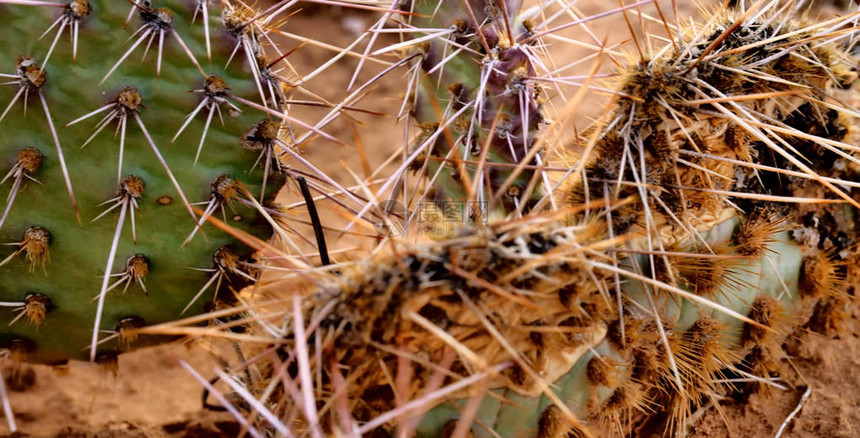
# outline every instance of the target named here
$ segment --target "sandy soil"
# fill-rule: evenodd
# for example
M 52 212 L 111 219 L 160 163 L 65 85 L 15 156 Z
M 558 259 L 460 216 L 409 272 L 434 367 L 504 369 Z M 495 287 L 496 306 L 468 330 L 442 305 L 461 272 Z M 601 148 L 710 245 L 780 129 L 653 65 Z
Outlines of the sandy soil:
M 219 362 L 203 348 L 178 344 L 147 349 L 120 356 L 117 366 L 111 370 L 79 362 L 58 370 L 40 366 L 3 364 L 1 369 L 10 387 L 10 400 L 20 432 L 15 436 L 128 437 L 200 437 L 235 436 L 240 430 L 230 414 L 203 410 L 201 386 L 178 363 L 180 357 L 209 379 Z M 860 306 L 855 305 L 847 328 L 836 338 L 800 331 L 791 340 L 790 372 L 783 377 L 790 390 L 771 392 L 769 396 L 755 395 L 743 403 L 728 399 L 701 413 L 689 429 L 691 437 L 772 437 L 809 387 L 810 395 L 783 435 L 789 437 L 860 437 Z M 308 158 L 344 184 L 352 184 L 352 179 L 342 168 L 375 170 L 395 150 L 403 131 L 392 116 L 383 118 L 356 113 L 353 120 L 342 118 L 326 130 L 339 139 L 352 139 L 346 146 L 320 140 L 303 151 Z M 343 43 L 350 41 L 349 29 L 371 19 L 368 15 L 336 12 L 327 19 L 321 11 L 313 22 L 296 18 L 287 23 L 290 32 L 311 37 L 324 35 L 330 40 L 332 31 L 339 32 Z M 342 88 L 330 84 L 345 84 L 357 62 L 349 60 L 339 67 L 307 85 L 332 101 L 342 99 Z M 330 53 L 323 50 L 309 48 L 298 51 L 291 59 L 306 73 L 325 62 Z M 598 37 L 608 34 L 615 40 L 622 40 L 626 32 L 610 32 L 606 29 L 626 28 L 622 21 L 596 23 L 592 28 Z M 400 78 L 392 77 L 377 84 L 373 95 L 396 96 L 401 87 Z M 398 101 L 368 98 L 359 105 L 366 109 L 390 113 Z M 556 60 L 558 66 L 577 59 L 590 52 L 586 49 L 565 49 Z M 602 0 L 590 0 L 580 5 L 585 13 L 594 13 L 604 8 Z M 382 67 L 370 64 L 361 77 L 367 79 Z M 300 117 L 317 118 L 321 113 L 299 108 Z M 4 421 L 0 421 L 0 436 L 8 436 L 9 431 Z M 296 195 L 288 188 L 283 199 L 287 201 Z M 359 150 L 366 150 L 367 162 L 361 160 Z M 285 41 L 286 48 L 296 43 Z M 684 10 L 691 13 L 693 8 L 688 6 Z M 595 99 L 589 104 L 599 107 Z M 339 242 L 343 248 L 350 242 Z
M 846 438 L 860 436 L 860 306 L 856 301 L 852 307 L 851 317 L 839 335 L 830 337 L 806 330 L 799 330 L 787 341 L 790 356 L 781 382 L 791 387 L 789 391 L 771 391 L 751 396 L 747 402 L 739 402 L 729 399 L 720 403 L 719 409 L 710 409 L 704 414 L 699 422 L 690 428 L 691 438 L 721 437 L 759 437 L 774 436 L 792 411 L 796 409 L 804 393 L 809 389 L 809 395 L 804 401 L 798 414 L 786 426 L 782 437 L 823 437 Z

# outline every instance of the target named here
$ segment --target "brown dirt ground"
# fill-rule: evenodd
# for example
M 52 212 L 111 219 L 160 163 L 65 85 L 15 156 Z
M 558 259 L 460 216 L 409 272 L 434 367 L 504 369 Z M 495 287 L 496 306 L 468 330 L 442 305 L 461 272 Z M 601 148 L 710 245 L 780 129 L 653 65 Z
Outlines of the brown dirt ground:
M 203 437 L 236 436 L 240 430 L 229 414 L 202 409 L 201 386 L 177 362 L 182 358 L 209 379 L 218 363 L 210 352 L 199 344 L 176 344 L 146 349 L 121 355 L 115 370 L 78 362 L 59 368 L 3 363 L 1 368 L 10 386 L 10 400 L 20 432 L 15 436 L 40 437 Z M 854 304 L 851 319 L 839 337 L 825 337 L 814 333 L 797 332 L 791 341 L 794 345 L 788 373 L 782 378 L 794 389 L 752 396 L 747 403 L 739 403 L 728 399 L 699 413 L 689 427 L 690 437 L 755 437 L 772 436 L 797 404 L 806 387 L 811 387 L 811 394 L 783 436 L 790 437 L 860 437 L 860 306 Z M 342 118 L 326 131 L 340 139 L 360 138 L 372 169 L 378 167 L 400 142 L 402 131 L 392 116 L 381 119 L 365 115 L 355 115 L 355 123 Z M 304 151 L 310 160 L 344 184 L 353 183 L 342 166 L 359 169 L 363 168 L 354 139 L 345 146 L 320 140 Z M 355 20 L 372 20 L 369 16 L 341 11 L 322 11 L 310 19 L 292 18 L 288 25 L 290 31 L 301 35 L 331 38 L 332 32 L 342 34 L 338 38 L 343 45 L 350 41 L 349 24 Z M 330 85 L 347 83 L 356 62 L 348 61 L 307 86 L 334 101 L 342 97 L 341 89 Z M 291 58 L 297 66 L 308 66 L 303 73 L 325 62 L 329 52 L 308 48 L 299 51 Z M 626 34 L 624 22 L 614 19 L 594 23 L 592 30 L 600 38 L 608 34 L 610 41 L 623 39 Z M 374 95 L 396 95 L 402 83 L 396 76 L 377 84 Z M 389 113 L 397 101 L 372 98 L 362 102 L 360 107 Z M 582 57 L 589 50 L 564 48 L 556 59 L 559 65 Z M 579 5 L 586 14 L 595 13 L 605 8 L 603 0 L 587 0 Z M 312 110 L 296 109 L 312 120 L 320 115 Z M 9 436 L 8 427 L 0 417 L 0 436 Z M 696 9 L 684 1 L 682 11 L 689 14 Z M 371 66 L 362 77 L 367 79 L 380 66 Z M 599 97 L 590 97 L 589 106 L 599 107 Z M 295 196 L 289 187 L 284 195 L 285 201 Z M 293 47 L 295 43 L 285 42 L 285 47 Z
M 719 409 L 710 409 L 689 429 L 691 438 L 773 437 L 797 405 L 808 387 L 811 393 L 803 403 L 800 411 L 786 427 L 782 437 L 818 437 L 851 438 L 860 436 L 860 305 L 855 301 L 851 306 L 851 316 L 838 335 L 830 337 L 806 330 L 798 330 L 787 342 L 790 358 L 785 362 L 787 371 L 782 375 L 783 383 L 793 388 L 787 391 L 769 391 L 763 394 L 754 394 L 745 404 L 730 400 L 721 401 Z

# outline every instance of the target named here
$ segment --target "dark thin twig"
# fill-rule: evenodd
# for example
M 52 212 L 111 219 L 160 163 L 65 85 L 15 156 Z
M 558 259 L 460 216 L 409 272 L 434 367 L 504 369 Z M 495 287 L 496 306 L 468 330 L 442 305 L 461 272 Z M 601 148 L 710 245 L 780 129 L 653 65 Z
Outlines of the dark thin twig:
M 330 264 L 330 259 L 328 253 L 323 229 L 315 204 L 312 194 L 311 194 L 307 183 L 304 177 L 298 175 L 297 180 L 300 186 L 302 194 L 305 200 L 316 238 L 320 258 L 322 266 L 326 266 Z

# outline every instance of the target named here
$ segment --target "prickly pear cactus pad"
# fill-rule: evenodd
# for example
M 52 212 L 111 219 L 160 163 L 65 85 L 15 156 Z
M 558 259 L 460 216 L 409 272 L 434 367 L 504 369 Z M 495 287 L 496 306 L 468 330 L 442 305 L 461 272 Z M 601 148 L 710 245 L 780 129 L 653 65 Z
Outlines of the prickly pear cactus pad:
M 425 18 L 412 20 L 417 27 L 447 29 L 446 37 L 431 39 L 412 50 L 421 55 L 414 63 L 425 75 L 415 92 L 413 115 L 426 132 L 427 140 L 418 143 L 428 161 L 421 170 L 430 176 L 436 175 L 436 201 L 467 199 L 470 195 L 478 202 L 490 201 L 501 210 L 529 209 L 546 190 L 540 189 L 528 196 L 523 196 L 536 174 L 531 168 L 508 181 L 512 173 L 510 168 L 491 166 L 486 170 L 486 181 L 478 179 L 471 166 L 463 166 L 461 162 L 483 160 L 487 163 L 540 165 L 542 154 L 529 156 L 543 123 L 538 86 L 527 79 L 535 76 L 534 57 L 537 53 L 532 44 L 516 44 L 532 35 L 528 22 L 523 23 L 517 14 L 510 17 L 510 23 L 503 25 L 498 18 L 520 8 L 520 1 L 490 2 L 450 2 L 441 7 L 435 2 L 413 2 L 413 12 Z M 466 44 L 465 48 L 452 50 L 451 44 Z M 431 135 L 440 128 L 447 130 L 444 135 Z M 498 200 L 489 198 L 499 192 Z
M 264 240 L 271 234 L 269 224 L 259 216 L 249 197 L 272 196 L 279 187 L 278 178 L 264 177 L 264 170 L 275 172 L 272 148 L 281 128 L 280 95 L 270 94 L 264 104 L 255 83 L 263 50 L 250 31 L 235 23 L 229 31 L 205 4 L 182 2 L 132 2 L 73 0 L 64 3 L 0 1 L 4 24 L 0 34 L 0 112 L 0 174 L 5 177 L 0 188 L 4 200 L 0 222 L 0 295 L 2 301 L 0 343 L 30 361 L 57 363 L 70 359 L 92 359 L 159 339 L 131 335 L 131 329 L 198 313 L 217 295 L 224 300 L 256 279 L 251 250 L 204 220 L 210 215 Z M 249 148 L 241 136 L 262 119 L 271 119 L 275 129 L 264 150 Z M 241 52 L 225 67 L 239 37 Z

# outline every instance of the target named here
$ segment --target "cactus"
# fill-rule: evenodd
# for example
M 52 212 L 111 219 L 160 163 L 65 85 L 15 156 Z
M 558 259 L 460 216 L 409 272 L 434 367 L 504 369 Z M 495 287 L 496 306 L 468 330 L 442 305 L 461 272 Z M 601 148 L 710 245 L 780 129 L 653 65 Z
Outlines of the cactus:
M 537 75 L 531 59 L 538 54 L 530 44 L 514 44 L 529 37 L 531 30 L 516 14 L 520 7 L 520 1 L 500 2 L 470 2 L 439 5 L 433 2 L 414 2 L 412 12 L 428 19 L 414 20 L 415 27 L 441 30 L 437 38 L 429 40 L 416 49 L 424 76 L 414 93 L 412 113 L 416 121 L 429 133 L 441 127 L 443 135 L 432 135 L 433 142 L 422 142 L 415 148 L 429 159 L 424 171 L 435 179 L 435 201 L 474 199 L 478 204 L 493 203 L 486 213 L 491 215 L 497 203 L 499 211 L 522 210 L 539 201 L 542 190 L 534 190 L 528 197 L 523 196 L 536 172 L 527 169 L 508 182 L 512 169 L 501 167 L 488 167 L 486 180 L 476 179 L 477 174 L 468 170 L 467 161 L 483 161 L 487 163 L 541 165 L 541 154 L 528 156 L 543 124 L 538 94 L 540 89 L 528 79 Z M 490 196 L 502 192 L 498 199 Z M 463 49 L 456 44 L 467 44 Z
M 405 147 L 397 170 L 381 183 L 362 180 L 361 193 L 346 190 L 325 175 L 318 175 L 331 189 L 328 200 L 349 199 L 350 225 L 386 231 L 372 238 L 373 250 L 344 256 L 327 253 L 323 228 L 306 185 L 302 185 L 322 267 L 310 267 L 291 262 L 302 248 L 277 248 L 232 223 L 218 228 L 261 251 L 270 272 L 268 287 L 245 289 L 236 308 L 222 307 L 208 315 L 141 328 L 140 318 L 117 319 L 126 340 L 142 333 L 176 334 L 178 327 L 208 318 L 223 336 L 241 341 L 237 363 L 217 375 L 223 387 L 188 369 L 253 435 L 359 435 L 549 437 L 648 434 L 681 435 L 691 414 L 727 393 L 748 394 L 780 387 L 771 377 L 782 372 L 782 342 L 793 328 L 805 325 L 826 333 L 839 325 L 857 258 L 858 163 L 855 127 L 856 76 L 851 15 L 805 25 L 796 18 L 799 3 L 770 1 L 718 12 L 705 25 L 688 25 L 678 16 L 673 24 L 657 3 L 656 20 L 671 38 L 663 48 L 638 38 L 632 28 L 647 1 L 630 4 L 591 18 L 622 13 L 631 29 L 634 60 L 625 66 L 612 49 L 600 47 L 582 89 L 590 87 L 604 58 L 612 57 L 619 69 L 609 86 L 613 100 L 591 128 L 571 135 L 569 113 L 583 101 L 584 91 L 570 97 L 572 109 L 553 115 L 544 104 L 553 75 L 540 61 L 545 37 L 590 18 L 555 26 L 542 9 L 522 11 L 519 0 L 399 3 L 401 10 L 383 9 L 377 32 L 390 20 L 402 25 L 403 43 L 366 51 L 370 56 L 401 55 L 385 73 L 409 65 L 405 98 L 413 141 Z M 284 127 L 276 120 L 249 121 L 239 143 L 264 165 L 263 193 L 270 167 L 289 172 L 294 162 L 315 169 L 280 138 Z M 226 29 L 250 59 L 291 2 L 261 11 L 240 3 L 223 3 Z M 49 153 L 35 145 L 16 149 L 9 177 L 19 188 L 48 169 Z M 48 238 L 59 239 L 46 225 L 17 239 L 19 270 L 41 270 Z M 263 62 L 251 59 L 249 66 L 264 106 L 282 108 L 284 90 Z M 53 296 L 40 289 L 22 298 L 25 317 L 51 322 Z M 19 60 L 17 81 L 31 91 L 47 85 L 33 57 Z M 139 181 L 120 178 L 119 217 L 138 202 Z M 203 53 L 201 41 L 188 38 L 173 55 L 200 81 L 186 52 Z M 147 9 L 145 36 L 170 30 L 167 15 Z M 130 88 L 112 103 L 118 114 L 138 114 L 139 102 Z M 148 268 L 130 253 L 122 279 L 131 287 Z M 220 103 L 236 95 L 210 76 L 204 94 Z M 237 265 L 237 256 L 220 247 L 215 282 Z M 218 178 L 212 187 L 235 196 L 231 180 Z M 337 116 L 360 91 L 352 91 L 329 115 Z M 174 201 L 176 220 L 188 221 L 188 213 Z M 193 171 L 197 144 L 185 151 Z M 373 201 L 402 199 L 403 209 Z M 273 223 L 278 236 L 288 236 L 291 229 Z M 296 212 L 261 211 L 287 218 Z M 115 65 L 107 60 L 98 77 Z M 109 240 L 117 228 L 105 227 Z
M 205 222 L 205 216 L 221 216 L 231 225 L 265 240 L 272 230 L 248 198 L 265 192 L 267 198 L 277 192 L 281 178 L 266 177 L 273 158 L 249 147 L 243 133 L 264 118 L 279 129 L 281 100 L 257 103 L 257 85 L 241 54 L 224 68 L 237 39 L 219 29 L 210 36 L 198 17 L 194 24 L 195 6 L 182 2 L 121 2 L 73 0 L 61 3 L 0 1 L 0 13 L 6 22 L 0 36 L 0 69 L 5 85 L 0 92 L 0 165 L 5 176 L 2 187 L 5 201 L 0 226 L 0 293 L 4 302 L 2 344 L 26 360 L 47 363 L 108 357 L 133 345 L 146 345 L 166 338 L 133 336 L 132 329 L 202 312 L 215 296 L 232 303 L 232 293 L 255 281 L 251 249 Z M 150 48 L 142 63 L 137 59 Z
M 241 363 L 232 375 L 218 374 L 261 419 L 259 426 L 284 434 L 397 435 L 542 437 L 643 434 L 681 434 L 692 413 L 725 393 L 767 391 L 781 370 L 782 342 L 792 328 L 805 324 L 823 329 L 837 325 L 845 302 L 846 266 L 856 262 L 857 161 L 853 103 L 857 77 L 851 47 L 851 16 L 802 25 L 791 8 L 774 1 L 717 13 L 705 24 L 679 30 L 662 18 L 672 40 L 659 50 L 634 38 L 638 59 L 614 75 L 613 101 L 600 119 L 561 148 L 558 122 L 544 126 L 536 63 L 539 39 L 555 31 L 521 16 L 518 2 L 409 2 L 406 42 L 374 52 L 380 54 L 408 47 L 413 68 L 406 96 L 420 130 L 398 170 L 374 194 L 399 196 L 399 186 L 420 188 L 388 222 L 406 218 L 406 235 L 386 238 L 378 251 L 326 268 L 282 275 L 274 287 L 244 297 L 257 307 L 236 309 L 255 333 L 275 333 L 277 340 Z M 453 227 L 460 237 L 414 243 L 415 218 L 424 198 L 432 199 L 433 225 Z M 456 225 L 445 225 L 445 202 L 489 204 L 459 216 Z M 561 175 L 549 172 L 546 162 L 567 164 Z M 379 222 L 369 204 L 356 216 Z M 631 15 L 639 2 L 613 11 Z M 414 186 L 402 171 L 418 170 Z

